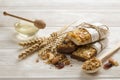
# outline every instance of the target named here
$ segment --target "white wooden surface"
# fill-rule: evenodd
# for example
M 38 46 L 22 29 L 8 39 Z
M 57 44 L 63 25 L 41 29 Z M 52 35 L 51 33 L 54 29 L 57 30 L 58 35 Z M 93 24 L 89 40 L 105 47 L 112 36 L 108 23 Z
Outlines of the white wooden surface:
M 53 67 L 49 65 L 44 64 L 41 60 L 40 63 L 36 63 L 35 61 L 37 57 L 37 54 L 33 55 L 25 60 L 18 63 L 17 56 L 19 53 L 21 48 L 18 46 L 14 40 L 14 33 L 15 35 L 13 24 L 19 20 L 10 17 L 6 17 L 2 15 L 2 11 L 7 11 L 27 18 L 34 19 L 42 19 L 46 21 L 47 25 L 47 29 L 43 30 L 38 33 L 43 36 L 43 31 L 44 33 L 46 32 L 50 33 L 50 32 L 58 30 L 58 29 L 66 24 L 68 24 L 75 20 L 80 19 L 82 23 L 82 21 L 94 21 L 103 23 L 109 26 L 110 30 L 109 40 L 109 44 L 108 46 L 101 54 L 106 52 L 110 49 L 119 41 L 120 41 L 120 35 L 119 37 L 120 31 L 120 26 L 119 28 L 120 22 L 120 0 L 0 0 L 0 78 L 6 78 L 4 79 L 12 78 L 16 79 L 17 78 L 29 78 L 30 80 L 35 79 L 55 80 L 63 79 L 70 80 L 80 79 L 97 80 L 105 80 L 103 79 L 110 80 L 119 79 L 120 77 L 120 66 L 118 67 L 114 67 L 109 70 L 101 70 L 99 73 L 90 75 L 88 74 L 82 73 L 80 69 L 81 62 L 78 62 L 74 60 L 72 62 L 73 67 L 68 66 L 63 69 L 59 70 L 58 70 Z M 120 62 L 120 51 L 119 51 L 112 57 L 114 58 Z

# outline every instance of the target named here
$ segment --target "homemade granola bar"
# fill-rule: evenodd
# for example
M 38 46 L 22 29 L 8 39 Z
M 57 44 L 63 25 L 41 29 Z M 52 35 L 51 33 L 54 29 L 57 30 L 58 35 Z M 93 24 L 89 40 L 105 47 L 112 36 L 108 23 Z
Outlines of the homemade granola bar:
M 63 41 L 57 46 L 57 51 L 60 53 L 65 53 L 70 54 L 75 51 L 77 47 L 71 40 L 66 37 L 65 37 Z
M 101 40 L 101 41 L 90 44 L 82 46 L 79 47 L 76 51 L 72 53 L 71 57 L 78 60 L 83 61 L 85 61 L 95 56 L 106 47 L 108 40 L 109 39 L 103 39 L 105 40 Z
M 83 45 L 97 41 L 103 39 L 107 37 L 108 31 L 109 31 L 107 26 L 100 24 L 97 23 L 93 24 L 85 23 L 80 24 L 76 29 L 75 29 L 69 32 L 68 33 L 67 35 L 69 39 L 75 43 L 77 45 Z

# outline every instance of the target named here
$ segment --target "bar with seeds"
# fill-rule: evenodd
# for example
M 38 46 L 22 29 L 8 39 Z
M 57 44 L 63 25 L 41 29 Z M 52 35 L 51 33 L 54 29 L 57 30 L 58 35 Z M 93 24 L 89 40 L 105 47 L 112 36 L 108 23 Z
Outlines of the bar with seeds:
M 85 61 L 95 56 L 99 53 L 101 52 L 99 51 L 101 51 L 106 47 L 108 39 L 103 39 L 105 40 L 101 40 L 101 41 L 90 44 L 82 46 L 79 47 L 76 51 L 72 53 L 71 57 L 78 60 L 83 61 Z
M 71 40 L 66 37 L 65 37 L 63 41 L 57 46 L 57 52 L 61 53 L 70 54 L 75 51 L 77 47 Z
M 90 23 L 81 23 L 81 24 L 77 26 L 77 28 L 69 32 L 68 33 L 67 35 L 69 39 L 75 43 L 77 45 L 83 45 L 97 41 L 103 39 L 107 37 L 109 31 L 108 27 L 102 24 L 98 23 L 88 24 Z

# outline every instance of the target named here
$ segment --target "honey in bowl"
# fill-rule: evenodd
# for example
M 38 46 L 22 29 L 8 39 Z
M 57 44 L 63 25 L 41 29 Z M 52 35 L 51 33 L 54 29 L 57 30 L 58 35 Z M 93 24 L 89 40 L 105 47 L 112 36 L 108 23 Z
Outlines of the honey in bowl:
M 34 24 L 28 22 L 22 21 L 18 21 L 20 22 L 15 23 L 15 29 L 17 32 L 26 36 L 31 36 L 35 35 L 38 31 L 39 29 L 38 28 L 34 26 Z

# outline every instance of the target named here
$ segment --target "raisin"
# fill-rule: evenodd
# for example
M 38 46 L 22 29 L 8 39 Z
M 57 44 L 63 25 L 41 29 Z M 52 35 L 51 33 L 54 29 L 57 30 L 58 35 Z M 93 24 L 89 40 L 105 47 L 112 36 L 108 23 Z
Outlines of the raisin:
M 104 69 L 108 69 L 112 67 L 113 66 L 112 63 L 108 63 L 110 62 L 106 63 L 103 67 Z
M 67 44 L 67 43 L 64 39 L 63 44 Z
M 64 68 L 64 64 L 60 62 L 59 62 L 56 64 L 54 65 L 59 69 L 60 69 Z

